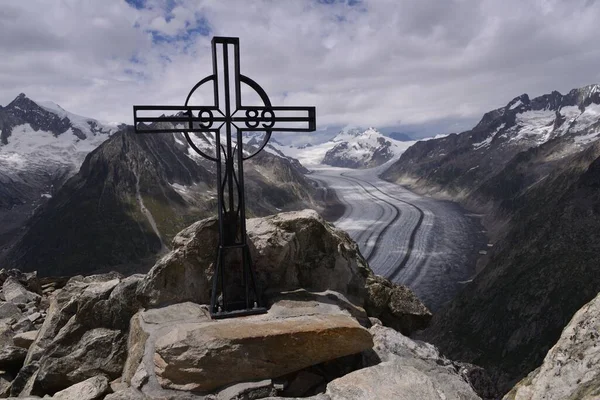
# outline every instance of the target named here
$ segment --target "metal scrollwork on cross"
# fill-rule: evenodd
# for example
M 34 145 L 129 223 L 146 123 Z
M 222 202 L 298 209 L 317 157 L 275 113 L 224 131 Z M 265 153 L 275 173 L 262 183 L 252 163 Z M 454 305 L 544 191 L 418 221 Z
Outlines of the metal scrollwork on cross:
M 239 52 L 239 38 L 214 37 L 212 41 L 213 74 L 206 77 L 196 84 L 187 96 L 184 106 L 133 106 L 135 133 L 183 133 L 190 147 L 203 157 L 216 163 L 218 204 L 219 242 L 213 279 L 210 310 L 213 318 L 221 318 L 266 312 L 258 285 L 247 241 L 245 208 L 243 162 L 257 155 L 267 144 L 273 132 L 309 132 L 315 130 L 315 107 L 289 107 L 273 106 L 266 93 L 256 82 L 240 73 Z M 228 259 L 241 264 L 241 287 L 229 296 L 225 266 Z M 213 84 L 214 100 L 212 105 L 190 105 L 192 94 L 205 84 Z M 199 132 L 212 134 L 215 142 L 215 155 L 207 154 L 195 144 L 192 135 Z M 243 132 L 264 132 L 264 140 L 252 153 L 244 151 Z M 264 104 L 257 106 L 246 106 L 242 101 L 242 83 L 253 90 Z M 139 115 L 148 112 L 162 113 L 160 117 Z M 217 53 L 218 49 L 222 57 L 218 60 Z M 170 125 L 159 124 L 166 122 Z

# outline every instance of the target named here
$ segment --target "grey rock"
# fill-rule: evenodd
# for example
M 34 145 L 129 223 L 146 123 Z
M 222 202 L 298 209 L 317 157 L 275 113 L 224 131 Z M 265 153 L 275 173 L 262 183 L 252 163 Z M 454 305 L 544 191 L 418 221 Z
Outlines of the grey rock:
M 343 315 L 312 315 L 292 318 L 267 320 L 252 317 L 215 323 L 189 324 L 175 327 L 156 340 L 154 362 L 158 380 L 164 388 L 195 391 L 210 391 L 225 385 L 238 382 L 269 378 L 288 373 L 325 361 L 360 352 L 372 346 L 371 336 L 353 318 Z M 223 374 L 228 365 L 235 365 L 235 374 Z
M 31 345 L 35 340 L 39 331 L 37 330 L 32 330 L 34 331 L 29 331 L 15 335 L 12 340 L 15 346 L 28 350 Z
M 41 318 L 42 318 L 42 314 L 39 312 L 35 312 L 27 316 L 27 320 L 28 319 L 32 322 L 34 322 Z
M 58 400 L 96 400 L 102 398 L 109 390 L 109 386 L 107 378 L 104 376 L 95 376 L 54 394 L 52 398 Z
M 10 345 L 5 345 L 0 350 L 0 370 L 10 371 L 15 372 L 19 370 L 23 365 L 27 352 L 25 349 L 18 347 Z
M 123 370 L 122 381 L 130 384 L 132 379 L 139 369 L 144 355 L 149 356 L 147 350 L 147 341 L 151 334 L 165 327 L 171 327 L 175 324 L 181 323 L 205 321 L 210 321 L 210 316 L 207 307 L 188 302 L 161 308 L 145 310 L 139 312 L 131 318 L 128 340 L 128 355 Z M 151 360 L 146 360 L 147 365 Z
M 466 380 L 480 397 L 485 400 L 494 400 L 499 398 L 500 394 L 494 381 L 488 371 L 479 366 L 467 363 L 459 362 L 453 362 L 453 363 L 462 377 Z
M 367 291 L 365 308 L 370 316 L 377 317 L 385 326 L 390 326 L 406 335 L 409 335 L 416 331 L 427 327 L 432 317 L 431 313 L 427 308 L 409 288 L 403 285 L 394 284 L 379 276 L 372 276 L 367 279 L 366 285 Z
M 139 365 L 138 370 L 137 368 L 136 372 L 131 379 L 131 386 L 137 389 L 141 389 L 143 385 L 144 385 L 148 382 L 149 378 L 149 374 L 145 368 L 143 368 L 143 365 Z
M 373 325 L 369 330 L 372 335 L 374 344 L 373 349 L 381 361 L 388 361 L 397 357 L 408 359 L 430 360 L 439 365 L 450 365 L 451 361 L 444 358 L 436 347 L 428 343 L 412 339 L 393 329 L 380 325 Z
M 42 389 L 46 392 L 51 392 L 58 388 L 72 385 L 93 376 L 101 374 L 114 378 L 121 374 L 126 355 L 126 338 L 121 331 L 112 330 L 105 328 L 96 328 L 87 331 L 80 336 L 75 334 L 76 341 L 70 343 L 70 335 L 56 337 L 57 339 L 40 360 L 40 366 L 37 381 Z M 77 331 L 76 327 L 67 325 L 65 332 L 71 335 Z
M 34 329 L 35 329 L 35 325 L 30 319 L 28 316 L 25 316 L 21 318 L 11 326 L 13 331 L 16 332 L 20 333 L 30 331 Z
M 10 390 L 10 396 L 17 396 L 21 397 L 30 395 L 34 387 L 39 367 L 38 363 L 32 363 L 27 365 L 26 365 L 20 370 L 12 383 Z
M 117 391 L 113 393 L 107 395 L 103 400 L 147 400 L 150 398 L 145 396 L 139 390 L 132 388 L 128 388 L 128 389 Z
M 364 283 L 369 271 L 366 262 L 360 255 L 356 244 L 343 232 L 334 228 L 310 209 L 299 212 L 282 213 L 272 217 L 249 219 L 247 225 L 249 238 L 258 279 L 264 290 L 281 291 L 303 288 L 308 290 L 319 291 L 330 289 L 346 295 L 362 297 L 364 290 Z M 173 241 L 174 250 L 157 263 L 148 274 L 141 289 L 148 300 L 148 304 L 154 306 L 187 301 L 205 304 L 209 302 L 210 282 L 218 237 L 216 219 L 206 219 L 198 222 L 180 232 Z
M 541 366 L 532 372 L 515 386 L 503 399 L 507 400 L 552 400 L 556 399 L 583 400 L 592 400 L 600 398 L 600 347 L 598 343 L 600 339 L 600 293 L 576 313 L 563 331 L 558 341 L 547 354 Z
M 7 373 L 0 373 L 0 398 L 5 398 L 9 396 L 10 394 L 11 383 L 14 378 L 13 376 Z
M 13 318 L 6 318 L 4 319 L 0 319 L 0 345 L 7 345 L 12 343 L 12 338 L 15 333 L 12 328 L 12 325 L 17 321 Z
M 203 371 L 199 368 L 201 364 L 202 352 L 195 353 L 193 347 L 186 347 L 188 339 L 197 343 L 201 347 L 212 343 L 191 331 L 206 329 L 221 332 L 229 332 L 233 335 L 258 335 L 274 323 L 283 325 L 296 321 L 295 327 L 300 327 L 304 322 L 308 326 L 321 318 L 342 318 L 346 321 L 351 321 L 352 329 L 364 331 L 354 318 L 367 320 L 364 310 L 354 305 L 340 294 L 330 291 L 319 293 L 310 293 L 302 290 L 284 293 L 275 296 L 267 314 L 232 320 L 213 321 L 210 317 L 207 307 L 188 302 L 139 312 L 132 318 L 128 344 L 129 352 L 123 373 L 122 381 L 141 387 L 141 391 L 150 398 L 168 398 L 170 392 L 164 389 L 161 384 L 171 388 L 178 384 L 178 389 L 197 390 L 197 386 L 206 385 L 206 381 L 194 376 Z M 244 356 L 235 358 L 236 374 L 223 377 L 220 367 L 205 368 L 206 372 L 220 374 L 211 384 L 226 385 L 223 380 L 237 379 L 247 382 L 251 379 L 244 375 L 251 368 L 252 348 L 258 349 L 262 352 L 281 352 L 277 357 L 268 356 L 273 360 L 285 358 L 285 363 L 294 362 L 301 365 L 306 359 L 307 355 L 298 356 L 298 346 L 306 341 L 299 335 L 293 356 L 285 357 L 286 350 L 283 339 L 278 345 L 270 346 L 250 345 L 246 346 L 247 351 Z M 334 345 L 327 346 L 325 341 L 307 340 L 312 347 L 323 346 L 327 348 L 320 351 L 318 357 L 303 366 L 341 355 L 346 342 L 340 340 Z M 347 362 L 340 361 L 339 365 L 334 362 L 343 358 L 331 361 L 330 369 L 340 370 Z M 268 373 L 275 377 L 286 372 L 286 367 L 282 364 L 281 368 L 274 368 L 278 372 Z M 252 324 L 253 329 L 238 329 L 231 324 Z M 178 371 L 184 371 L 186 362 L 195 365 L 181 376 Z M 175 375 L 189 380 L 184 389 L 184 382 L 180 380 L 175 381 Z M 227 364 L 224 356 L 214 358 L 221 364 Z M 245 350 L 241 341 L 234 353 Z M 182 346 L 169 344 L 172 340 L 181 341 Z M 227 339 L 221 347 L 223 351 L 231 340 Z M 217 354 L 220 350 L 216 347 L 213 353 Z M 320 368 L 327 369 L 323 364 L 319 364 Z M 294 367 L 302 370 L 303 365 Z M 166 378 L 175 383 L 171 385 Z M 343 334 L 341 329 L 336 335 Z M 365 339 L 371 340 L 370 334 Z M 260 367 L 253 368 L 260 372 Z M 178 359 L 172 361 L 172 356 Z M 211 356 L 207 353 L 205 358 Z
M 35 293 L 29 291 L 15 278 L 9 276 L 5 281 L 2 288 L 6 301 L 16 304 L 25 304 L 30 302 L 34 302 L 39 303 L 41 296 Z
M 36 361 L 40 364 L 36 380 L 37 388 L 44 393 L 50 393 L 58 391 L 97 375 L 105 375 L 112 380 L 120 376 L 127 355 L 126 336 L 127 323 L 138 307 L 133 295 L 142 277 L 137 276 L 121 279 L 119 274 L 112 273 L 85 277 L 74 277 L 61 289 L 52 296 L 47 316 L 34 342 L 29 349 L 26 364 Z
M 4 269 L 0 269 L 0 285 L 3 285 L 6 280 L 10 277 L 14 278 L 29 291 L 35 293 L 40 294 L 40 283 L 38 279 L 37 272 L 23 272 L 17 269 L 12 269 L 8 270 Z
M 422 400 L 456 400 L 479 399 L 468 384 L 441 368 L 437 370 L 433 365 L 426 367 L 434 370 L 430 371 L 425 370 L 393 361 L 388 361 L 377 365 L 352 372 L 328 384 L 326 394 L 333 400 L 362 400 L 385 399 Z
M 0 305 L 0 319 L 2 319 L 13 318 L 17 320 L 21 318 L 22 314 L 22 313 L 19 307 L 15 304 L 11 302 L 1 302 Z
M 125 390 L 129 389 L 130 385 L 124 382 L 123 383 L 121 378 L 118 378 L 109 383 L 111 391 L 116 392 Z
M 443 357 L 435 346 L 424 342 L 413 340 L 390 328 L 375 324 L 370 329 L 374 344 L 373 349 L 376 356 L 369 360 L 373 366 L 349 374 L 330 383 L 327 387 L 327 394 L 333 399 L 341 399 L 347 396 L 352 399 L 387 398 L 420 399 L 481 399 L 454 362 Z M 352 382 L 357 385 L 354 393 L 351 388 Z M 386 385 L 380 385 L 384 380 Z

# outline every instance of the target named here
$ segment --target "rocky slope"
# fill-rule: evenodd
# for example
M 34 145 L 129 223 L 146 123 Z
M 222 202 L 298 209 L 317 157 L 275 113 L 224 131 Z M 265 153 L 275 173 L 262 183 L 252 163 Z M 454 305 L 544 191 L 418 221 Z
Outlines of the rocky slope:
M 563 399 L 592 400 L 600 397 L 600 350 L 598 346 L 598 340 L 600 336 L 600 294 L 576 313 L 562 333 L 557 343 L 553 346 L 545 357 L 542 365 L 517 384 L 503 399 L 507 400 L 554 400 Z
M 40 275 L 71 275 L 116 269 L 123 272 L 145 270 L 152 265 L 158 254 L 167 250 L 167 245 L 177 232 L 195 220 L 216 213 L 215 166 L 191 152 L 190 147 L 180 134 L 136 135 L 130 126 L 121 130 L 87 156 L 81 168 L 47 203 L 40 207 L 27 224 L 22 236 L 8 252 L 2 262 L 4 266 L 29 271 L 37 270 Z M 270 214 L 277 211 L 311 207 L 319 208 L 321 203 L 315 201 L 318 191 L 304 176 L 297 163 L 287 158 L 264 152 L 245 164 L 247 211 L 249 216 Z M 200 137 L 207 147 L 211 138 Z
M 72 278 L 67 281 L 39 281 L 36 275 L 9 271 L 0 272 L 3 282 L 0 325 L 2 350 L 0 364 L 5 372 L 0 377 L 0 395 L 86 400 L 149 399 L 261 399 L 306 398 L 326 400 L 341 399 L 403 398 L 408 399 L 477 399 L 491 395 L 489 381 L 481 369 L 471 365 L 455 363 L 443 357 L 432 345 L 412 340 L 388 326 L 393 324 L 408 334 L 415 328 L 414 322 L 428 318 L 428 311 L 408 289 L 374 276 L 351 239 L 310 211 L 249 220 L 249 235 L 258 275 L 267 294 L 268 314 L 225 320 L 210 320 L 206 304 L 209 294 L 207 282 L 213 274 L 211 254 L 217 238 L 213 219 L 196 222 L 175 238 L 174 247 L 147 275 L 134 275 L 126 278 L 116 273 Z M 236 373 L 229 373 L 234 362 Z M 374 315 L 382 316 L 384 325 Z
M 435 315 L 431 325 L 421 337 L 433 342 L 451 357 L 478 364 L 491 371 L 501 391 L 506 392 L 520 379 L 539 366 L 548 350 L 558 339 L 564 327 L 576 311 L 596 295 L 600 286 L 598 278 L 600 211 L 597 206 L 600 177 L 600 145 L 595 138 L 600 132 L 600 114 L 595 113 L 600 104 L 598 85 L 570 91 L 565 97 L 556 92 L 529 101 L 526 96 L 517 97 L 505 107 L 488 113 L 473 130 L 441 139 L 421 143 L 408 150 L 385 176 L 399 182 L 410 182 L 416 190 L 432 184 L 431 192 L 460 199 L 472 208 L 486 213 L 484 220 L 495 243 L 488 253 L 485 266 L 444 311 Z
M 0 107 L 0 253 L 36 207 L 46 202 L 48 198 L 54 195 L 67 179 L 77 172 L 86 155 L 116 131 L 117 127 L 105 125 L 93 119 L 75 115 L 66 111 L 56 104 L 47 102 L 37 102 L 28 98 L 25 94 L 21 94 L 5 107 Z

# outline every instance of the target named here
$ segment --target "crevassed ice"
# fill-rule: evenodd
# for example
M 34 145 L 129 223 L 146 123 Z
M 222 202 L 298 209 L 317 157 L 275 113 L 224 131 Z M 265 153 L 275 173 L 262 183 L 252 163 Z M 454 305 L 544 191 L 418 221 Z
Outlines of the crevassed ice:
M 585 108 L 584 112 L 579 115 L 576 119 L 571 129 L 572 132 L 577 132 L 586 129 L 591 125 L 598 122 L 600 118 L 600 105 L 593 103 Z
M 55 163 L 79 167 L 87 154 L 95 149 L 110 136 L 106 135 L 90 135 L 87 139 L 82 140 L 75 136 L 71 128 L 56 137 L 50 132 L 40 130 L 36 131 L 28 124 L 24 124 L 14 127 L 6 145 L 0 146 L 0 160 L 6 165 L 19 170 L 26 169 L 30 163 Z
M 553 131 L 553 125 L 555 118 L 555 112 L 548 110 L 532 110 L 518 114 L 516 118 L 516 122 L 519 127 L 516 135 L 511 138 L 511 141 L 526 140 L 532 140 L 538 143 L 543 143 L 550 139 Z

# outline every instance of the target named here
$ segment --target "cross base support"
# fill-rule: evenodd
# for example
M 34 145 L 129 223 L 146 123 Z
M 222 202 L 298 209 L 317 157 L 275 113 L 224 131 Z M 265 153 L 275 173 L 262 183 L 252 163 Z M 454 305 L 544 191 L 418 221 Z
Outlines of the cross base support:
M 218 251 L 215 266 L 215 273 L 213 277 L 210 310 L 211 319 L 220 319 L 251 315 L 262 314 L 266 313 L 268 309 L 263 306 L 263 299 L 259 290 L 253 266 L 249 246 L 245 241 L 236 244 L 235 240 L 228 240 L 232 244 L 226 245 L 220 245 Z M 226 254 L 238 253 L 240 257 L 243 280 L 241 285 L 237 288 L 242 290 L 243 296 L 239 293 L 229 297 L 235 297 L 230 300 L 226 299 L 226 278 L 224 265 Z
M 247 309 L 243 309 L 231 311 L 226 311 L 211 313 L 211 319 L 221 319 L 253 315 L 263 314 L 267 313 L 267 309 L 263 307 L 256 307 L 258 308 Z

